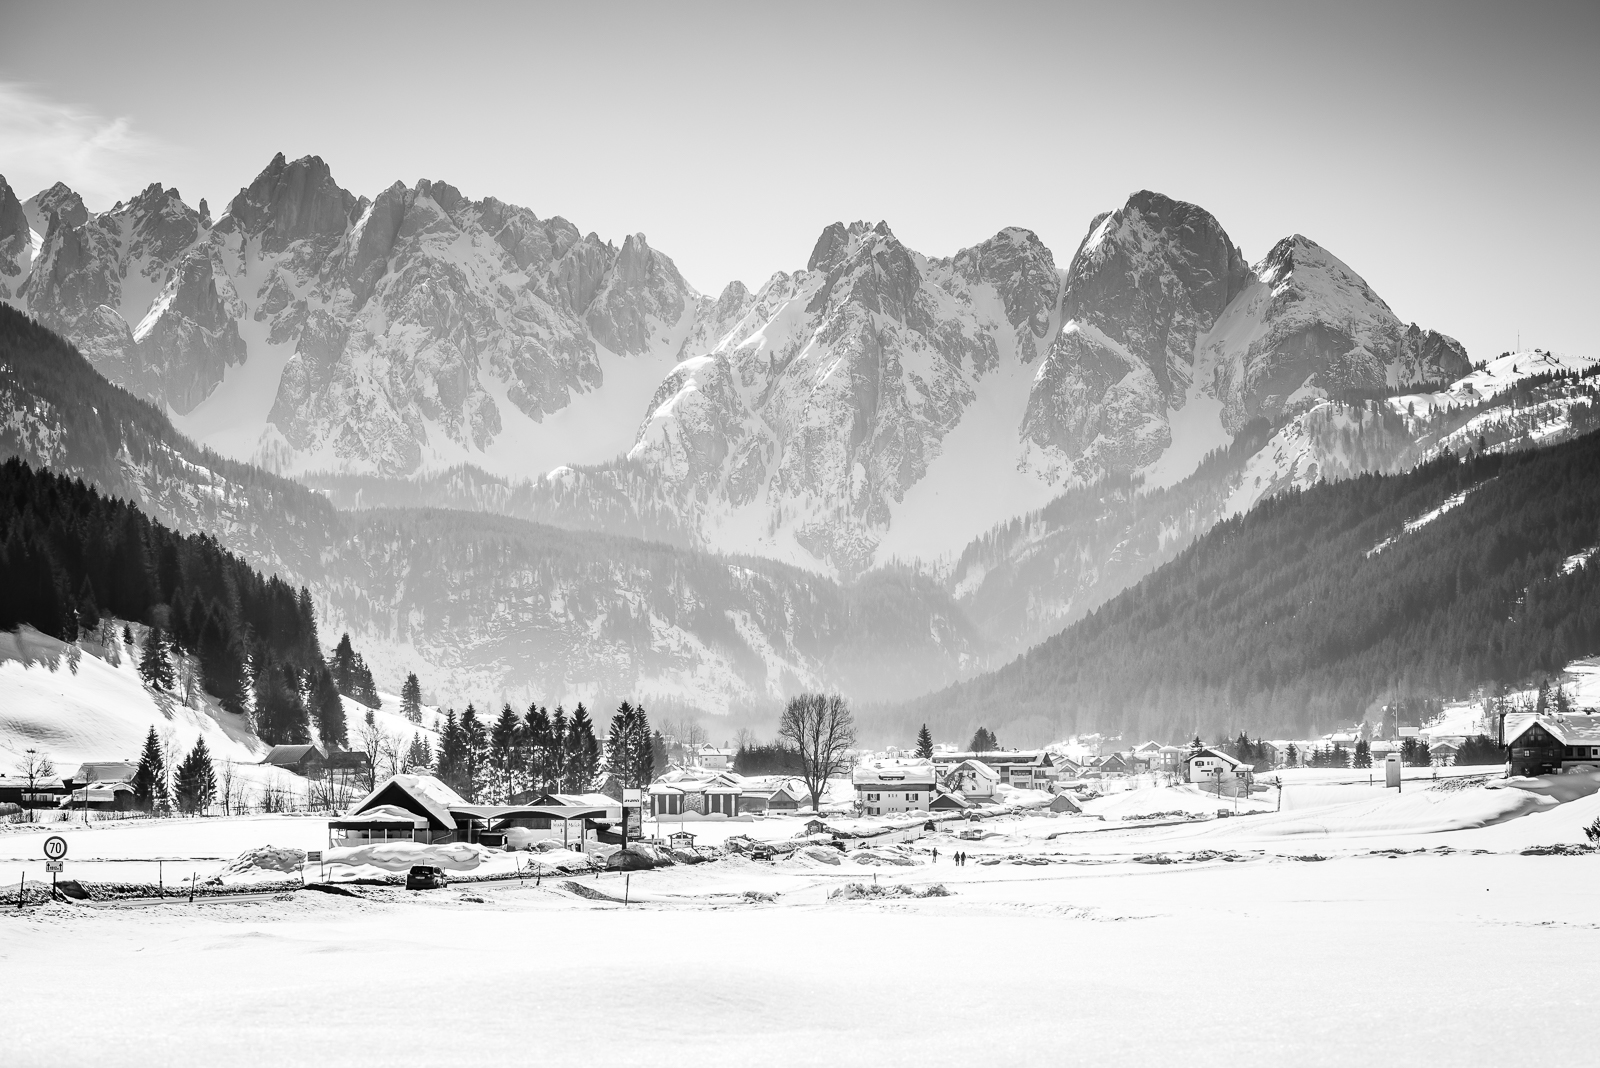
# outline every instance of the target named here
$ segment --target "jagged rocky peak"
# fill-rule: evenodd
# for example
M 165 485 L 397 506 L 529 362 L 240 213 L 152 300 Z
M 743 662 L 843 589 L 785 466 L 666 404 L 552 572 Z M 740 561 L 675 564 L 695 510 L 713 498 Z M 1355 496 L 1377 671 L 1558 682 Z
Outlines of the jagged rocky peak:
M 359 199 L 336 184 L 327 165 L 319 156 L 305 156 L 290 163 L 280 151 L 251 184 L 233 198 L 221 227 L 229 220 L 246 236 L 260 236 L 263 252 L 280 252 L 294 241 L 311 237 L 334 238 L 343 233 L 355 213 Z
M 1335 392 L 1445 381 L 1470 372 L 1470 361 L 1459 342 L 1413 324 L 1407 328 L 1363 278 L 1340 259 L 1309 238 L 1296 234 L 1278 241 L 1254 269 L 1256 276 L 1200 345 L 1199 360 L 1212 368 L 1214 394 L 1225 403 L 1224 420 L 1231 430 L 1258 416 L 1274 418 Z
M 1121 208 L 1095 217 L 1068 270 L 1061 306 L 1061 326 L 1030 393 L 1021 435 L 1050 477 L 1089 480 L 1112 471 L 1132 470 L 1154 461 L 1172 442 L 1168 411 L 1185 406 L 1192 378 L 1196 344 L 1251 281 L 1248 265 L 1216 218 L 1197 206 L 1146 190 L 1134 193 Z
M 28 221 L 21 203 L 4 177 L 0 174 L 0 300 L 10 301 L 17 297 L 31 263 L 32 243 Z
M 1025 331 L 1037 340 L 1047 335 L 1059 296 L 1060 284 L 1052 253 L 1031 230 L 1009 226 L 985 242 L 957 253 L 950 261 L 955 271 L 970 284 L 993 284 L 1004 304 L 1008 320 L 1019 332 Z M 1023 348 L 1024 358 L 1031 361 L 1034 354 L 1031 349 Z
M 615 352 L 633 355 L 646 352 L 654 340 L 653 333 L 656 324 L 677 324 L 683 317 L 687 303 L 697 295 L 682 277 L 671 259 L 650 247 L 643 232 L 628 236 L 610 264 L 601 287 L 587 307 L 585 320 L 595 340 Z
M 80 195 L 62 182 L 57 182 L 49 188 L 34 195 L 23 206 L 33 230 L 42 235 L 48 232 L 51 214 L 58 216 L 63 224 L 70 226 L 81 226 L 87 221 L 89 214 Z

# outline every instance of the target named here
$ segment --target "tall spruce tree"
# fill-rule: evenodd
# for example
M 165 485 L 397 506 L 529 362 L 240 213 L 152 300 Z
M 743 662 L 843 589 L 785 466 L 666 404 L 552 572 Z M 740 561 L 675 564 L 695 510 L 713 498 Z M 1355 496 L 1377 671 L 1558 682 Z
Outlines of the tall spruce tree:
M 592 789 L 600 764 L 600 747 L 594 732 L 592 722 L 584 705 L 580 702 L 574 711 L 566 737 L 566 776 L 571 792 L 583 793 Z
M 566 792 L 569 788 L 569 759 L 570 753 L 568 741 L 569 727 L 568 718 L 563 706 L 558 703 L 550 718 L 550 729 L 547 745 L 547 761 L 546 772 L 552 792 Z
M 401 714 L 412 723 L 420 724 L 422 716 L 422 703 L 419 678 L 415 673 L 411 672 L 407 676 L 401 691 Z
M 146 684 L 158 689 L 169 690 L 173 687 L 174 678 L 165 635 L 160 627 L 151 627 L 147 634 L 139 665 L 139 671 Z
M 918 733 L 916 747 L 916 756 L 923 759 L 930 759 L 933 755 L 933 741 L 928 726 L 924 722 Z
M 509 703 L 505 703 L 498 718 L 489 733 L 490 763 L 493 773 L 495 797 L 503 803 L 509 803 L 510 796 L 516 790 L 523 771 L 523 745 L 524 739 L 520 719 Z
M 651 781 L 654 764 L 651 729 L 643 708 L 624 700 L 611 720 L 607 738 L 606 755 L 608 771 L 620 781 L 624 788 L 644 788 Z
M 348 746 L 348 728 L 343 704 L 331 671 L 325 668 L 316 673 L 311 690 L 311 716 L 322 744 L 330 750 L 345 750 Z
M 524 718 L 524 732 L 527 748 L 527 776 L 531 788 L 542 793 L 554 791 L 551 778 L 552 761 L 550 752 L 551 738 L 551 723 L 548 710 L 531 702 Z
M 194 815 L 202 814 L 214 801 L 216 794 L 216 779 L 212 759 L 203 736 L 197 740 L 195 746 L 178 766 L 174 780 L 174 789 L 178 806 L 184 813 Z
M 470 801 L 476 801 L 484 791 L 489 769 L 488 756 L 489 745 L 487 728 L 479 718 L 473 704 L 469 703 L 463 713 L 460 722 L 463 739 L 464 765 L 462 776 L 464 787 L 463 796 Z
M 435 773 L 441 781 L 463 796 L 467 796 L 466 776 L 468 771 L 468 760 L 466 750 L 466 740 L 456 713 L 452 707 L 446 710 L 445 721 L 440 733 L 440 742 L 435 757 Z
M 139 762 L 132 781 L 135 803 L 142 810 L 148 812 L 156 811 L 167 803 L 166 770 L 160 742 L 153 726 L 148 731 Z

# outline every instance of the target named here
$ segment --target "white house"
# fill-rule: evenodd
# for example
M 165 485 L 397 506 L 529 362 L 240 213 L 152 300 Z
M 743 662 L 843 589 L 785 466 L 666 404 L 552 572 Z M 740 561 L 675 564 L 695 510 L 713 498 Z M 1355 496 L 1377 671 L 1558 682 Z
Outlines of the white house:
M 720 748 L 704 742 L 694 752 L 695 763 L 702 767 L 714 770 L 725 770 L 731 768 L 737 751 L 729 748 Z
M 991 802 L 1001 780 L 999 772 L 982 761 L 969 759 L 961 761 L 944 773 L 942 780 L 946 788 L 960 793 L 967 801 L 982 804 Z
M 938 775 L 932 762 L 918 760 L 876 760 L 857 765 L 852 773 L 858 811 L 865 815 L 884 815 L 907 812 L 928 811 L 938 782 Z
M 1191 748 L 1184 764 L 1184 778 L 1186 782 L 1202 786 L 1210 785 L 1220 794 L 1237 794 L 1247 789 L 1253 777 L 1251 766 L 1218 749 L 1207 747 Z
M 947 772 L 963 762 L 974 761 L 987 765 L 998 775 L 999 781 L 1019 788 L 1046 790 L 1061 776 L 1056 756 L 1047 750 L 996 750 L 979 752 L 937 753 L 932 760 L 941 772 Z

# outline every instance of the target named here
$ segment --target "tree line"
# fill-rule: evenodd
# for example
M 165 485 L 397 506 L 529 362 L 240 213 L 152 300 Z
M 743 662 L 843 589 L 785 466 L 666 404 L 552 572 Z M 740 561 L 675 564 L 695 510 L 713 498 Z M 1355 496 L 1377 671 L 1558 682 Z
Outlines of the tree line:
M 308 590 L 259 573 L 206 535 L 181 535 L 150 519 L 131 503 L 101 494 L 81 481 L 38 470 L 13 457 L 0 465 L 0 631 L 26 624 L 65 642 L 104 634 L 112 618 L 143 625 L 138 650 L 140 675 L 155 689 L 173 689 L 179 659 L 196 668 L 199 685 L 227 711 L 249 716 L 256 733 L 269 744 L 310 742 L 312 724 L 325 745 L 342 748 L 349 743 L 340 692 L 377 707 L 370 671 L 344 636 L 333 663 L 345 673 L 343 686 L 325 660 L 318 637 L 316 615 Z M 136 635 L 125 625 L 121 636 L 132 652 Z
M 623 788 L 644 788 L 667 767 L 666 744 L 661 732 L 652 729 L 643 707 L 624 700 L 613 716 L 604 744 L 597 738 L 590 714 L 581 701 L 570 714 L 558 703 L 553 712 L 534 702 L 521 714 L 507 702 L 491 724 L 470 703 L 459 716 L 452 707 L 445 713 L 433 770 L 437 777 L 469 801 L 512 803 L 513 799 L 532 794 L 591 792 L 605 771 Z

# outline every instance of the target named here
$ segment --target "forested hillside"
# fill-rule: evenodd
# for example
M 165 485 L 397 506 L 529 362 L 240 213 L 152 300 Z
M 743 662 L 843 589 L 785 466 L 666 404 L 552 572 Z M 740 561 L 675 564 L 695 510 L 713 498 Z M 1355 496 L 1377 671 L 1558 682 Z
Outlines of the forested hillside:
M 1016 744 L 1093 730 L 1170 739 L 1196 731 L 1293 736 L 1361 718 L 1375 703 L 1398 696 L 1462 694 L 1481 683 L 1510 682 L 1559 669 L 1573 658 L 1600 650 L 1600 467 L 1600 434 L 1592 433 L 1560 445 L 1517 453 L 1442 457 L 1403 475 L 1359 477 L 1267 499 L 1246 515 L 1225 521 L 1142 582 L 1007 666 L 886 713 L 885 725 L 904 734 L 925 720 L 952 736 L 982 721 Z
M 205 535 L 182 536 L 152 521 L 128 502 L 103 496 L 80 481 L 35 471 L 14 458 L 0 464 L 0 631 L 25 624 L 68 642 L 122 620 L 149 625 L 139 671 L 157 689 L 174 689 L 186 656 L 198 669 L 198 685 L 229 712 L 254 712 L 254 729 L 268 743 L 307 742 L 312 716 L 324 741 L 342 745 L 346 729 L 335 683 L 322 655 L 311 597 L 276 576 L 265 577 Z

